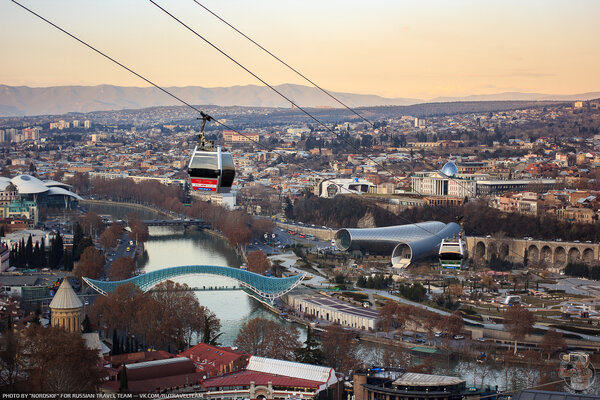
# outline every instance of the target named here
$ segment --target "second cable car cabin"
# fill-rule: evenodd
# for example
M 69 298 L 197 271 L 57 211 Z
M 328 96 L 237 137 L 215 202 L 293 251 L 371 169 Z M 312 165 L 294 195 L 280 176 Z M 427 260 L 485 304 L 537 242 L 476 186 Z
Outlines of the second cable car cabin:
M 229 193 L 235 177 L 235 168 L 232 154 L 224 151 L 219 147 L 208 149 L 196 146 L 189 163 L 188 172 L 191 182 L 191 186 L 194 191 L 198 191 L 218 193 Z
M 456 237 L 452 238 L 447 238 L 442 240 L 439 251 L 439 256 L 440 264 L 443 269 L 451 269 L 460 270 L 463 266 L 467 255 L 466 252 L 466 242 L 460 237 Z

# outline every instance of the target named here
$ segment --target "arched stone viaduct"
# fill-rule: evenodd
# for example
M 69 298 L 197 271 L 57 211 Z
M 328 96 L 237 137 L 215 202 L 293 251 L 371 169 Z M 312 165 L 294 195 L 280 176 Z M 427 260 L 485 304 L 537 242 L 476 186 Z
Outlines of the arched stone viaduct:
M 489 261 L 493 255 L 501 259 L 517 263 L 523 263 L 526 257 L 529 263 L 535 263 L 542 262 L 549 266 L 553 266 L 557 268 L 562 268 L 566 266 L 568 262 L 583 262 L 587 264 L 592 264 L 599 261 L 600 257 L 600 244 L 592 243 L 549 241 L 503 238 L 485 237 L 467 237 L 467 243 L 470 257 L 477 261 Z

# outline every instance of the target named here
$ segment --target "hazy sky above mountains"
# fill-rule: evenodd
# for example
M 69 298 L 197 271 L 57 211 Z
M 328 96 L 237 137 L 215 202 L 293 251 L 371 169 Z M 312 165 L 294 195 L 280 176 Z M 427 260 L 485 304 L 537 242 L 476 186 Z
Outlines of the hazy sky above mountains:
M 566 94 L 600 90 L 600 0 L 533 1 L 375 0 L 367 1 L 198 0 L 328 90 L 396 97 L 426 98 L 512 91 Z M 202 86 L 207 87 L 261 84 L 146 0 L 20 0 L 25 5 L 162 86 Z M 110 84 L 128 86 L 148 86 L 145 82 L 114 65 L 7 0 L 0 2 L 0 84 L 39 86 Z M 156 1 L 270 83 L 306 83 L 219 22 L 191 0 Z

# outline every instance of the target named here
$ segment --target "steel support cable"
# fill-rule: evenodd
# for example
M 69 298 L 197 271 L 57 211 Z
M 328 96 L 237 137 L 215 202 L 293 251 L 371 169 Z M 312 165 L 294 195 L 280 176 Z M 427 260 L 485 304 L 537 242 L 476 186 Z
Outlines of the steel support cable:
M 262 50 L 275 59 L 318 89 L 348 110 L 375 128 L 375 124 L 354 109 L 344 103 L 328 91 L 324 89 L 319 85 L 283 60 L 237 28 L 197 0 L 192 0 L 192 1 L 235 31 Z M 400 180 L 408 179 L 405 177 Z
M 84 45 L 114 63 L 143 80 L 164 93 L 199 113 L 205 116 L 204 112 L 172 93 L 165 89 L 108 55 L 74 35 L 37 13 L 16 1 L 17 0 L 10 0 L 14 3 L 30 13 Z M 250 71 L 210 42 L 205 39 L 154 2 L 153 0 L 148 0 L 185 26 L 220 52 L 242 68 L 247 71 L 273 90 L 295 105 L 296 104 Z M 247 138 L 261 147 L 273 152 L 278 153 L 269 147 L 230 127 L 218 120 L 214 119 L 215 123 L 238 134 Z M 300 109 L 307 115 L 324 127 L 333 134 L 339 137 L 335 132 L 302 108 L 296 105 Z M 394 177 L 397 176 L 375 161 L 369 156 L 367 157 L 388 172 Z M 420 226 L 419 228 L 434 236 L 441 238 L 440 236 Z M 318 175 L 316 171 L 305 168 L 305 170 Z M 359 149 L 348 141 L 345 141 L 357 150 Z M 413 223 L 405 218 L 399 217 L 409 223 Z M 422 196 L 424 194 L 418 193 Z
M 328 91 L 324 89 L 319 85 L 276 55 L 270 51 L 253 39 L 241 31 L 230 23 L 197 0 L 192 0 L 192 1 L 242 36 L 262 50 L 285 66 L 331 98 L 339 104 L 375 128 L 375 124 L 354 109 L 344 103 Z M 401 182 L 409 178 L 408 175 L 407 177 L 400 179 Z M 454 180 L 455 178 L 451 177 L 447 177 Z M 466 189 L 470 191 L 467 187 Z

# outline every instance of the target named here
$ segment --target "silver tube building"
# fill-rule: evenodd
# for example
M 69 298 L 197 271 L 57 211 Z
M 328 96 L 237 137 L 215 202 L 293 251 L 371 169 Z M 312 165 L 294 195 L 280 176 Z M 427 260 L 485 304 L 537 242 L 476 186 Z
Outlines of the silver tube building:
M 413 224 L 375 228 L 351 228 L 338 230 L 335 235 L 335 244 L 337 248 L 343 251 L 359 250 L 365 252 L 382 255 L 391 254 L 392 265 L 397 268 L 404 268 L 412 262 L 435 252 L 439 249 L 442 239 L 449 238 L 459 234 L 461 230 L 460 226 L 455 223 L 446 224 L 437 220 Z

